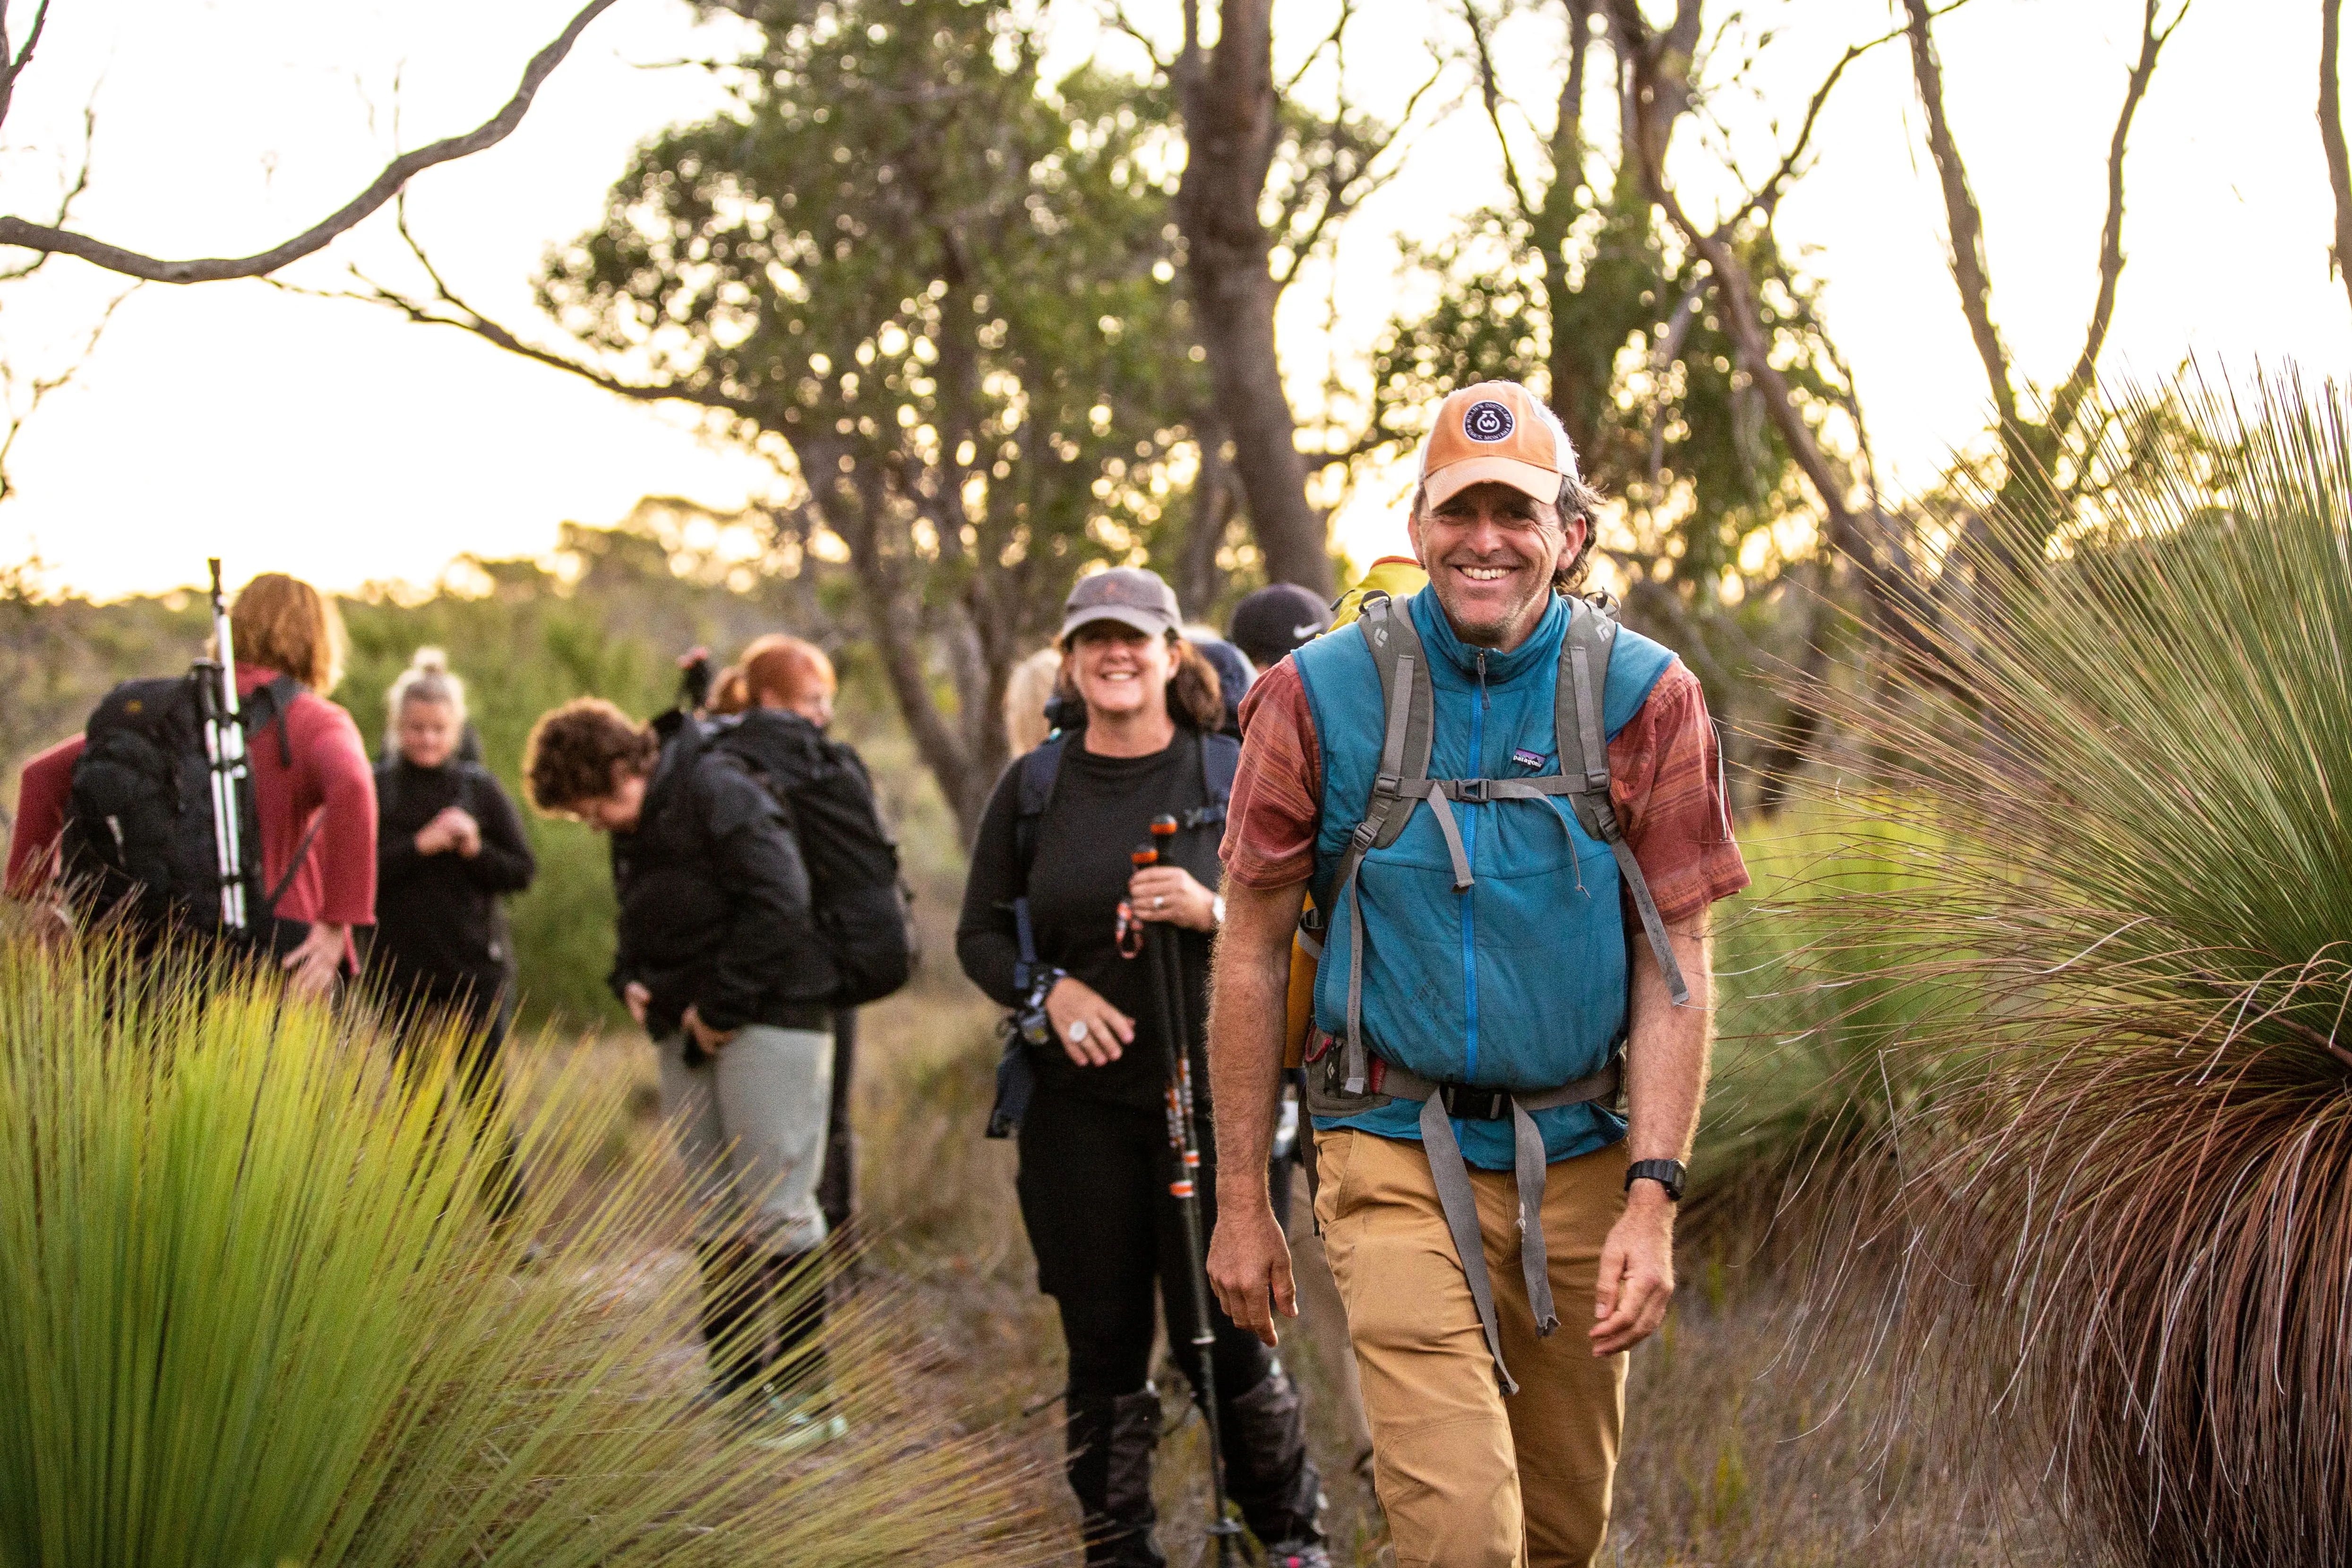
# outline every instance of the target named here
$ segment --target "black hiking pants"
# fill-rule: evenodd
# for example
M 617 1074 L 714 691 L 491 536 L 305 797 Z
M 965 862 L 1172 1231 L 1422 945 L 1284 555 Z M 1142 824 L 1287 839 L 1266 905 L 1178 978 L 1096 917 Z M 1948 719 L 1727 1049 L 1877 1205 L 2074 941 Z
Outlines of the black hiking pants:
M 1169 1190 L 1174 1158 L 1162 1110 L 1087 1100 L 1040 1084 L 1021 1126 L 1017 1186 L 1024 1224 L 1038 1260 L 1040 1288 L 1057 1301 L 1068 1356 L 1070 1479 L 1087 1513 L 1091 1562 L 1152 1563 L 1148 1467 L 1158 1427 L 1156 1400 L 1150 1419 L 1122 1416 L 1149 1382 L 1157 1305 L 1164 1312 L 1171 1348 L 1199 1401 L 1200 1357 L 1194 1345 L 1189 1256 L 1178 1202 Z M 1212 1352 L 1229 1495 L 1264 1543 L 1319 1539 L 1320 1477 L 1307 1456 L 1298 1394 L 1255 1336 L 1235 1325 L 1211 1297 Z M 1199 1180 L 1203 1249 L 1214 1226 L 1214 1154 L 1204 1146 Z

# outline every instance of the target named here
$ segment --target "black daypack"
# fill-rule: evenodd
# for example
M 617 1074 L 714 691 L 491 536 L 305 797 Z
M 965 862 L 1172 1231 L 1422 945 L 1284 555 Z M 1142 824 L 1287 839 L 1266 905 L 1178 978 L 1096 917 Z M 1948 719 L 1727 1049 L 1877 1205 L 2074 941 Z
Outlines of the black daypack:
M 782 806 L 810 877 L 814 924 L 843 980 L 833 1004 L 848 1008 L 877 1001 L 906 985 L 920 956 L 908 889 L 901 875 L 897 842 L 881 821 L 869 778 L 853 748 L 827 738 L 804 716 L 779 710 L 758 709 L 706 722 L 708 746 L 740 762 Z
M 74 763 L 60 845 L 64 878 L 91 918 L 122 919 L 143 930 L 175 925 L 213 933 L 222 927 L 222 887 L 211 769 L 205 729 L 206 682 L 218 680 L 218 671 L 200 666 L 186 675 L 127 681 L 111 690 L 87 723 L 85 747 Z M 267 939 L 274 924 L 274 906 L 308 852 L 308 839 L 275 888 L 263 887 L 258 813 L 250 773 L 240 780 L 236 803 L 248 934 Z M 291 676 L 281 676 L 240 703 L 239 718 L 248 744 L 266 728 L 274 729 L 282 764 L 293 764 L 283 716 L 300 688 Z

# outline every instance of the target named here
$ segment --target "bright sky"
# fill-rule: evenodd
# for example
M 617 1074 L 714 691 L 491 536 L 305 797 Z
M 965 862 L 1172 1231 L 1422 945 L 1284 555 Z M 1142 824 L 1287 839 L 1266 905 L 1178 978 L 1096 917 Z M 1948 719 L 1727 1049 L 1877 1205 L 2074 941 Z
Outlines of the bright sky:
M 675 494 L 729 508 L 776 481 L 763 463 L 703 444 L 685 415 L 626 404 L 452 332 L 415 328 L 379 311 L 239 283 L 144 287 L 128 299 L 77 381 L 40 408 L 10 462 L 22 496 L 0 507 L 0 562 L 38 551 L 51 584 L 104 596 L 192 582 L 208 552 L 226 555 L 232 578 L 278 567 L 339 589 L 373 579 L 430 580 L 453 555 L 541 552 L 562 521 L 611 522 L 644 494 Z M 0 210 L 43 217 L 89 101 L 99 115 L 94 176 L 76 225 L 107 240 L 168 256 L 240 254 L 278 242 L 347 199 L 394 151 L 474 125 L 504 99 L 528 55 L 562 26 L 575 0 L 61 0 L 1 136 Z M 2126 273 L 2106 371 L 2161 375 L 2194 351 L 2241 371 L 2293 357 L 2320 376 L 2339 371 L 2352 349 L 2352 308 L 2326 271 L 2330 202 L 2315 125 L 2317 10 L 2305 0 L 2197 0 L 2141 110 L 2131 146 Z M 2073 361 L 2091 301 L 2107 141 L 2137 32 L 2137 0 L 1976 0 L 1938 28 L 1956 127 L 1987 217 L 1996 310 L 2021 370 L 2047 385 Z M 1942 216 L 1899 44 L 1853 68 L 1819 133 L 1820 161 L 1783 209 L 1779 229 L 1825 281 L 1828 322 L 1855 368 L 1883 465 L 1916 484 L 1980 428 L 1986 392 L 1942 262 Z M 544 247 L 595 222 L 607 187 L 641 136 L 715 101 L 699 72 L 644 67 L 728 48 L 675 0 L 625 0 L 591 29 L 515 136 L 486 155 L 426 172 L 412 189 L 412 221 L 459 289 L 511 323 L 530 321 L 528 278 Z M 1331 271 L 1303 279 L 1286 307 L 1285 355 L 1302 405 L 1313 402 L 1333 355 L 1345 373 L 1398 300 L 1394 235 L 1435 235 L 1499 191 L 1491 133 L 1471 102 L 1420 133 L 1404 171 L 1347 229 Z M 1790 123 L 1842 47 L 1895 25 L 1888 0 L 1810 0 L 1748 10 L 1779 29 L 1754 78 L 1761 101 L 1724 110 L 1745 162 L 1764 166 L 1772 118 Z M 67 260 L 28 283 L 0 286 L 0 351 L 21 375 L 61 366 L 120 280 Z M 1457 39 L 1446 6 L 1370 0 L 1350 59 L 1351 85 L 1373 104 L 1398 103 Z M 1364 475 L 1339 526 L 1359 559 L 1399 544 L 1402 474 Z M 346 268 L 395 269 L 401 250 L 385 213 L 287 276 L 333 287 Z M 1530 105 L 1549 101 L 1559 27 L 1538 16 L 1519 22 L 1506 55 Z M 1093 10 L 1064 0 L 1061 53 L 1094 47 Z M 1291 47 L 1307 47 L 1317 5 L 1281 9 Z M 1133 7 L 1173 24 L 1174 0 Z

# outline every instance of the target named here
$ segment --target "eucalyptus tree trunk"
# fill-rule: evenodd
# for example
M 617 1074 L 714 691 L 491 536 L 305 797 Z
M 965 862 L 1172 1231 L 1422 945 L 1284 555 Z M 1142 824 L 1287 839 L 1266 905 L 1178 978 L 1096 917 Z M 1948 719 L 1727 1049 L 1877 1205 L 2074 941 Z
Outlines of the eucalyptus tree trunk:
M 1281 288 L 1268 265 L 1274 237 L 1258 212 L 1280 133 L 1280 103 L 1272 71 L 1271 0 L 1221 0 L 1218 40 L 1204 52 L 1200 42 L 1200 0 L 1186 0 L 1184 51 L 1173 72 L 1189 148 L 1177 201 L 1178 220 L 1186 246 L 1185 269 L 1220 417 L 1233 442 L 1232 467 L 1241 487 L 1250 525 L 1272 580 L 1297 582 L 1327 596 L 1334 591 L 1326 518 L 1307 497 L 1307 466 L 1297 449 L 1297 424 L 1281 377 L 1274 322 Z

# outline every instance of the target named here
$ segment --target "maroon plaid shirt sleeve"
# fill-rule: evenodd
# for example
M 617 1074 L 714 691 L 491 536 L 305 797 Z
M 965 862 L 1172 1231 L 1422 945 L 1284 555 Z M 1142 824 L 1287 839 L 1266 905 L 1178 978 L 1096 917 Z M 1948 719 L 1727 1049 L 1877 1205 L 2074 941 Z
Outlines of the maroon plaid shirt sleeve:
M 1320 790 L 1319 752 L 1308 703 L 1295 664 L 1286 658 L 1252 685 L 1239 710 L 1244 737 L 1220 852 L 1229 883 L 1252 890 L 1271 891 L 1307 882 L 1311 875 Z
M 1748 885 L 1749 877 L 1730 829 L 1716 737 L 1697 677 L 1677 660 L 1662 674 L 1641 710 L 1609 744 L 1613 798 L 1624 831 L 1664 918 L 1679 922 Z M 1321 785 L 1318 745 L 1305 693 L 1294 664 L 1286 659 L 1252 686 L 1240 710 L 1244 738 L 1221 851 L 1229 882 L 1261 892 L 1295 885 L 1311 876 Z
M 1717 738 L 1698 678 L 1677 658 L 1659 678 L 1640 711 L 1609 744 L 1612 798 L 1626 836 L 1662 916 L 1668 922 L 1682 922 L 1748 885 L 1750 878 L 1732 834 Z

